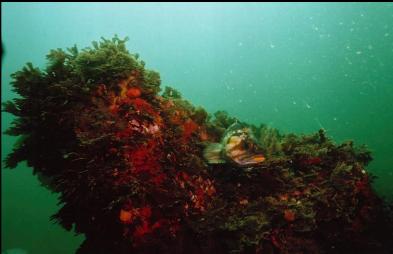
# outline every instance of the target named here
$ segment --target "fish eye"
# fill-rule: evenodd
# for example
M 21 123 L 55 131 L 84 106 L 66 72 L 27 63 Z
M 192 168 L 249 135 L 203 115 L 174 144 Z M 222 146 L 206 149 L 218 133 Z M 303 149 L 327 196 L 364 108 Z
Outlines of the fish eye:
M 244 143 L 244 148 L 247 149 L 251 148 L 250 147 L 250 144 L 247 142 Z

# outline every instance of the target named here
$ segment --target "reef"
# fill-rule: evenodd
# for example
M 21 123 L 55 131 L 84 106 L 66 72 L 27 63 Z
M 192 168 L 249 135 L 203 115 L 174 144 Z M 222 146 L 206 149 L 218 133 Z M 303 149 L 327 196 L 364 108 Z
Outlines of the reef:
M 61 208 L 52 218 L 66 229 L 85 235 L 86 239 L 76 252 L 80 254 L 121 253 L 258 253 L 268 254 L 305 253 L 392 253 L 393 225 L 392 206 L 378 196 L 372 187 L 373 176 L 368 172 L 366 166 L 372 160 L 371 153 L 363 146 L 356 146 L 350 141 L 338 145 L 321 130 L 309 135 L 282 134 L 278 130 L 262 124 L 258 126 L 249 124 L 264 149 L 266 160 L 254 167 L 239 167 L 229 163 L 209 165 L 202 156 L 207 143 L 219 142 L 226 129 L 234 122 L 239 120 L 222 111 L 210 114 L 200 107 L 196 107 L 182 97 L 179 91 L 169 87 L 161 91 L 159 73 L 145 68 L 145 63 L 126 49 L 126 40 L 115 37 L 109 40 L 104 38 L 81 51 L 75 46 L 66 50 L 58 49 L 49 51 L 47 68 L 41 70 L 30 63 L 12 75 L 12 86 L 19 97 L 3 104 L 3 110 L 17 116 L 6 134 L 18 136 L 19 140 L 4 162 L 8 168 L 15 168 L 19 162 L 25 161 L 48 189 L 59 194 Z

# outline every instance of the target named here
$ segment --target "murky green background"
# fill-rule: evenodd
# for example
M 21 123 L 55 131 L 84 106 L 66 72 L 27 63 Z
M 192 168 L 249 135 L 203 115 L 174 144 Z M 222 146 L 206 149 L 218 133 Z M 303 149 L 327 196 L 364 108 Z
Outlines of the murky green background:
M 18 70 L 29 60 L 40 67 L 45 67 L 45 56 L 50 49 L 70 47 L 74 44 L 84 47 L 103 36 L 109 38 L 116 34 L 130 37 L 128 48 L 134 52 L 138 52 L 149 68 L 155 69 L 161 73 L 163 84 L 173 86 L 194 104 L 203 106 L 211 112 L 225 110 L 242 120 L 254 123 L 267 123 L 285 132 L 309 133 L 323 127 L 338 142 L 352 138 L 358 144 L 365 143 L 372 149 L 375 160 L 369 165 L 369 170 L 379 177 L 375 185 L 381 195 L 393 197 L 393 3 L 351 3 L 235 4 L 156 4 L 128 3 L 98 4 L 2 3 L 2 39 L 6 50 L 1 69 L 2 91 L 2 102 L 15 96 L 10 87 L 10 74 Z M 22 164 L 15 170 L 2 170 L 2 250 L 20 248 L 30 253 L 72 253 L 83 239 L 63 230 L 47 218 L 57 210 L 56 196 L 41 187 L 29 168 Z M 15 138 L 2 135 L 2 160 L 12 148 Z M 2 132 L 6 129 L 12 119 L 9 114 L 2 113 Z

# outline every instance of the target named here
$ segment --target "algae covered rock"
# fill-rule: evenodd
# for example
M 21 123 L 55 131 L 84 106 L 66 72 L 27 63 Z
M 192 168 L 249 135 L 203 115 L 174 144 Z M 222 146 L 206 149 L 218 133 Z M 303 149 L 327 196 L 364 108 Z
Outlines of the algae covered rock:
M 262 124 L 258 126 L 249 125 L 264 152 L 265 161 L 249 167 L 240 167 L 232 163 L 210 164 L 203 158 L 203 151 L 209 144 L 220 141 L 227 128 L 239 120 L 222 111 L 210 115 L 201 107 L 196 107 L 182 97 L 179 91 L 168 87 L 161 93 L 159 72 L 147 70 L 137 54 L 130 53 L 126 47 L 126 40 L 115 37 L 92 43 L 92 47 L 80 50 L 75 46 L 65 50 L 59 49 L 49 51 L 47 68 L 41 70 L 30 63 L 12 75 L 12 84 L 19 97 L 3 104 L 3 110 L 17 116 L 6 134 L 18 136 L 19 140 L 5 161 L 7 168 L 15 168 L 19 162 L 26 161 L 46 187 L 58 193 L 62 207 L 52 218 L 65 228 L 85 235 L 86 239 L 77 252 L 81 254 L 92 253 L 391 253 L 392 221 L 390 206 L 377 196 L 371 186 L 373 177 L 368 173 L 366 167 L 371 158 L 370 152 L 363 147 L 357 147 L 351 142 L 336 145 L 322 130 L 310 135 L 281 134 L 275 129 Z

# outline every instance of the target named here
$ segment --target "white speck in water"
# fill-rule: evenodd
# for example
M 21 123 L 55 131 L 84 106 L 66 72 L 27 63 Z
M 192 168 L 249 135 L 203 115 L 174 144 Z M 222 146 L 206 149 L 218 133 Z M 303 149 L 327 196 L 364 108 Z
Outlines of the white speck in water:
M 345 59 L 348 64 L 348 65 L 352 65 L 352 63 L 348 57 L 345 57 Z
M 238 42 L 238 46 L 241 47 L 243 46 L 243 42 Z
M 356 51 L 357 56 L 358 55 L 361 55 L 362 53 L 362 51 Z
M 295 105 L 297 104 L 296 101 L 293 101 L 292 104 Z
M 274 49 L 276 46 L 274 44 L 270 43 L 270 48 Z
M 336 117 L 334 117 L 333 120 L 336 121 L 339 119 Z
M 388 33 L 385 33 L 384 36 L 387 37 L 391 34 Z
M 238 102 L 241 103 L 244 101 L 241 99 L 239 99 Z

